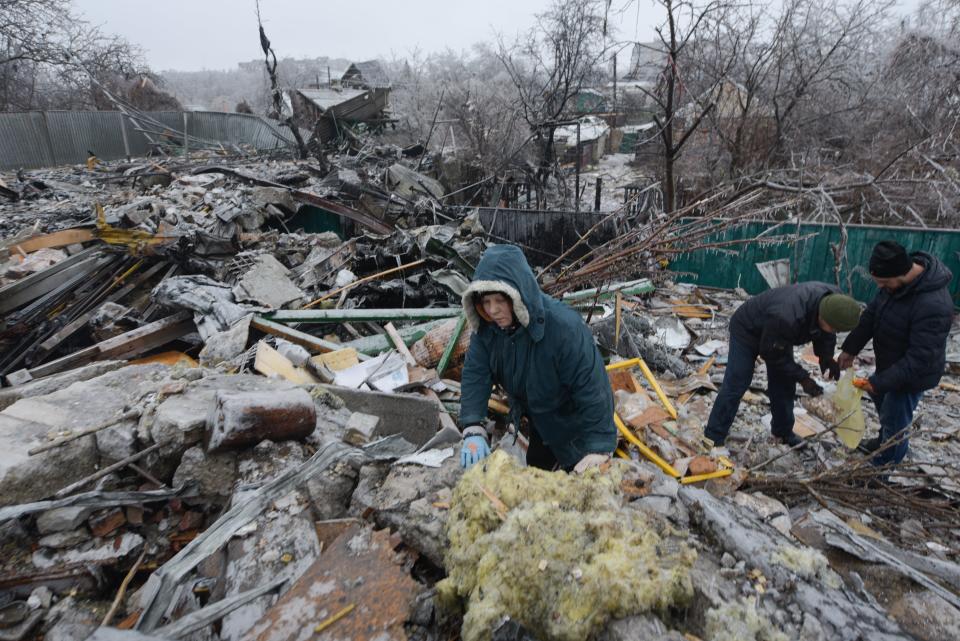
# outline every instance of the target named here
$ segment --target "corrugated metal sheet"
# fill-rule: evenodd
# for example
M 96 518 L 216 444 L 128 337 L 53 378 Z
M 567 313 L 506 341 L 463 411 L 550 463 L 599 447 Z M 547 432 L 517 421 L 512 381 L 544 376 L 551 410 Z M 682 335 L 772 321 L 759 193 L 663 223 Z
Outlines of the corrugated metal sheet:
M 150 144 L 142 133 L 119 112 L 107 111 L 86 112 L 78 111 L 0 113 L 0 169 L 35 168 L 84 162 L 90 152 L 105 160 L 114 160 L 132 156 L 141 156 L 148 153 Z M 188 116 L 188 133 L 197 138 L 229 144 L 248 145 L 258 150 L 267 151 L 285 147 L 292 143 L 292 136 L 273 123 L 254 115 L 213 112 L 186 112 Z M 183 128 L 183 112 L 148 112 L 147 115 L 171 128 L 170 136 L 179 136 Z M 123 127 L 128 135 L 124 146 Z
M 792 245 L 765 245 L 751 244 L 737 247 L 733 253 L 709 250 L 678 256 L 670 265 L 671 270 L 689 273 L 677 279 L 707 286 L 727 288 L 741 287 L 753 295 L 768 288 L 755 264 L 759 262 L 790 258 L 792 282 L 815 280 L 834 283 L 834 261 L 831 245 L 840 243 L 840 227 L 834 224 L 800 224 L 799 235 L 811 237 Z M 874 245 L 881 240 L 894 239 L 910 251 L 925 251 L 941 259 L 955 275 L 950 288 L 955 301 L 960 303 L 960 231 L 953 230 L 855 225 L 847 225 L 847 255 L 853 296 L 862 301 L 870 300 L 877 289 L 866 270 Z M 755 221 L 740 225 L 717 236 L 716 240 L 753 239 L 776 223 Z M 769 233 L 776 235 L 797 234 L 797 225 L 790 222 Z M 841 270 L 841 287 L 846 288 L 848 269 Z
M 535 265 L 546 265 L 578 241 L 581 235 L 610 213 L 551 211 L 535 211 L 519 209 L 489 208 L 480 208 L 480 221 L 486 231 L 494 237 L 493 242 L 505 240 L 522 246 L 530 262 Z M 613 218 L 591 235 L 589 244 L 582 247 L 583 252 L 611 238 L 617 233 L 617 219 Z

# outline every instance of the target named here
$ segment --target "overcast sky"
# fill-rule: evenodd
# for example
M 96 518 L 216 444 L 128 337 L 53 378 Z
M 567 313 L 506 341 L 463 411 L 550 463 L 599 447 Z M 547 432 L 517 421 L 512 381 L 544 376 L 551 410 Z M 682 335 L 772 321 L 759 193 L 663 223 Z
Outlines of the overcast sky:
M 415 48 L 427 53 L 446 49 L 463 50 L 478 42 L 491 41 L 500 32 L 510 40 L 535 24 L 535 14 L 544 12 L 552 2 L 546 0 L 260 0 L 265 29 L 279 57 L 312 58 L 321 56 L 359 60 L 408 56 Z M 254 0 L 73 0 L 88 20 L 141 46 L 154 71 L 175 70 L 232 69 L 237 63 L 261 57 L 257 33 Z M 654 37 L 653 26 L 662 20 L 662 9 L 657 9 L 652 0 L 613 0 L 611 20 L 618 40 L 649 41 Z M 900 0 L 901 11 L 915 6 L 920 0 Z M 630 48 L 621 53 L 623 64 L 629 60 Z
M 423 52 L 466 49 L 476 42 L 491 41 L 497 31 L 510 38 L 534 25 L 534 15 L 546 10 L 551 0 L 366 0 L 362 2 L 338 0 L 260 0 L 265 29 L 279 57 L 312 57 L 324 56 L 354 60 L 407 55 L 418 46 Z M 261 57 L 257 33 L 254 0 L 74 0 L 76 5 L 89 21 L 144 48 L 149 65 L 156 71 L 169 70 L 231 69 L 239 62 Z M 649 40 L 653 34 L 651 26 L 659 16 L 650 0 L 613 0 L 614 17 L 621 38 Z M 626 4 L 630 5 L 626 12 L 617 11 Z

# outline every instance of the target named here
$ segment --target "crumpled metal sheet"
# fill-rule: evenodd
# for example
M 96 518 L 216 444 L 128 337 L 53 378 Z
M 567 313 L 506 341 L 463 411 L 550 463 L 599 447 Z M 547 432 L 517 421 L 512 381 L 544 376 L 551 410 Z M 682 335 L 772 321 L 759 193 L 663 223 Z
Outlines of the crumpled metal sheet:
M 245 316 L 254 311 L 265 311 L 260 308 L 240 305 L 236 303 L 230 286 L 201 275 L 172 276 L 161 282 L 151 293 L 152 300 L 168 307 L 189 309 L 195 313 L 195 323 L 201 336 L 205 341 L 214 334 L 225 331 Z
M 388 531 L 354 525 L 335 540 L 323 554 L 244 637 L 242 641 L 292 641 L 300 639 L 370 641 L 406 641 L 404 626 L 421 587 L 403 567 L 405 558 L 394 551 L 395 546 Z M 352 608 L 334 622 L 328 623 L 330 618 L 344 612 L 348 608 Z M 326 626 L 321 632 L 313 632 L 320 623 Z
M 137 624 L 136 628 L 146 632 L 156 629 L 171 603 L 177 588 L 194 568 L 229 541 L 241 528 L 257 518 L 274 501 L 283 496 L 342 459 L 351 456 L 363 456 L 360 451 L 341 443 L 331 442 L 320 448 L 313 457 L 298 467 L 285 472 L 257 490 L 245 501 L 234 506 L 166 563 L 151 575 L 144 589 L 144 610 Z
M 78 494 L 59 500 L 45 501 L 9 506 L 0 508 L 0 523 L 26 515 L 69 506 L 99 508 L 114 507 L 120 505 L 134 505 L 152 502 L 165 501 L 175 497 L 196 496 L 196 486 L 189 485 L 175 489 L 166 489 L 146 491 L 135 491 L 113 492 L 95 491 Z

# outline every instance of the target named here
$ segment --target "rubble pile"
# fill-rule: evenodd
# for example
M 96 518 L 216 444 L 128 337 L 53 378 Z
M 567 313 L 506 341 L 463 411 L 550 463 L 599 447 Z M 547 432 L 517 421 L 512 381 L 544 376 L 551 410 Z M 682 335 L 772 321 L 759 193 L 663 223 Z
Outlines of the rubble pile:
M 626 260 L 654 261 L 649 235 L 620 239 L 541 272 L 543 286 L 584 314 L 606 359 L 621 438 L 613 465 L 581 477 L 522 468 L 527 436 L 510 425 L 509 399 L 496 389 L 488 407 L 496 454 L 464 475 L 458 462 L 460 371 L 469 342 L 459 298 L 489 240 L 477 218 L 442 207 L 443 184 L 416 170 L 417 160 L 387 146 L 334 158 L 332 173 L 303 162 L 227 158 L 203 152 L 184 158 L 66 168 L 2 178 L 0 297 L 0 560 L 0 639 L 439 639 L 805 639 L 953 639 L 960 635 L 960 484 L 958 430 L 960 333 L 953 331 L 942 385 L 925 395 L 903 464 L 877 471 L 806 397 L 797 408 L 796 433 L 808 439 L 804 449 L 790 449 L 770 437 L 765 367 L 758 367 L 725 448 L 713 448 L 702 432 L 726 363 L 729 318 L 747 295 L 670 282 L 661 269 L 624 268 Z M 877 412 L 861 400 L 867 433 L 877 430 Z M 798 349 L 797 360 L 820 378 L 814 354 Z

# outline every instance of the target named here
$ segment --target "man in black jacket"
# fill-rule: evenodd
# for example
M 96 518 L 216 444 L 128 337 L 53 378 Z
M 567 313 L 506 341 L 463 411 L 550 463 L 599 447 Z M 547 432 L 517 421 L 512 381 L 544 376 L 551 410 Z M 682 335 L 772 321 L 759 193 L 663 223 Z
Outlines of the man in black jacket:
M 808 282 L 769 290 L 750 299 L 735 312 L 731 320 L 728 358 L 723 381 L 705 429 L 705 434 L 717 447 L 723 444 L 736 415 L 740 401 L 751 383 L 757 355 L 767 364 L 768 394 L 771 406 L 773 435 L 788 445 L 797 445 L 801 440 L 793 433 L 795 388 L 798 383 L 808 395 L 819 396 L 823 390 L 802 366 L 796 363 L 793 356 L 794 346 L 812 342 L 822 373 L 835 379 L 839 377 L 839 367 L 834 358 L 837 331 L 850 331 L 857 323 L 861 307 L 851 298 L 841 294 L 835 286 L 819 282 Z
M 882 241 L 875 246 L 869 264 L 870 274 L 880 289 L 862 315 L 858 324 L 845 341 L 838 361 L 842 370 L 851 367 L 857 355 L 872 338 L 876 361 L 876 372 L 867 379 L 859 379 L 855 384 L 869 392 L 877 408 L 880 424 L 880 437 L 864 441 L 861 448 L 869 452 L 877 451 L 882 443 L 894 439 L 898 442 L 874 456 L 874 464 L 881 465 L 901 462 L 908 450 L 907 430 L 912 422 L 914 412 L 924 391 L 937 386 L 945 370 L 946 342 L 953 319 L 953 305 L 948 288 L 953 275 L 939 259 L 923 251 L 908 255 L 905 249 L 895 241 Z

